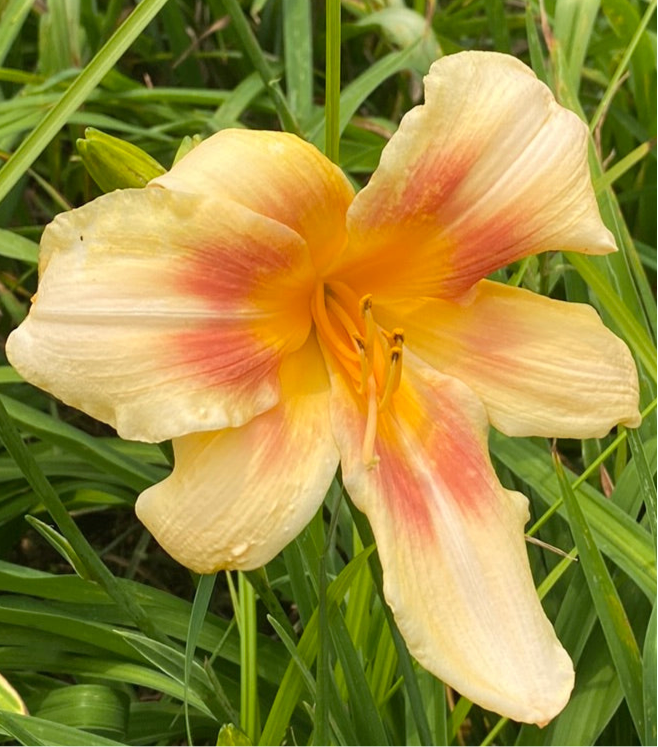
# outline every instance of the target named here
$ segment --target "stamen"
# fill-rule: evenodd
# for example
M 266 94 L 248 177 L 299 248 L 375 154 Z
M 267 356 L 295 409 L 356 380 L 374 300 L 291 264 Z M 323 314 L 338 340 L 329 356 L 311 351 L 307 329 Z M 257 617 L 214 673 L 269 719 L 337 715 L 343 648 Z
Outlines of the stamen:
M 390 362 L 383 394 L 379 402 L 378 412 L 382 412 L 389 407 L 392 397 L 399 387 L 401 377 L 402 363 L 402 347 L 393 347 L 390 351 Z
M 401 382 L 404 336 L 402 328 L 395 328 L 390 332 L 380 328 L 374 320 L 372 296 L 368 293 L 360 298 L 343 282 L 319 284 L 312 301 L 312 312 L 321 341 L 336 358 L 357 394 L 365 399 L 366 420 L 362 446 L 362 460 L 367 469 L 373 469 L 380 461 L 375 452 L 379 415 L 389 408 Z
M 313 309 L 316 322 L 321 331 L 323 337 L 331 345 L 342 360 L 346 359 L 357 363 L 360 357 L 347 345 L 341 340 L 328 315 L 325 303 L 325 296 L 323 287 L 319 285 L 313 300 Z M 350 325 L 354 328 L 353 324 Z
M 349 315 L 339 303 L 330 296 L 327 296 L 325 300 L 326 304 L 327 310 L 335 315 L 352 338 L 355 334 L 358 334 L 358 330 L 354 322 Z
M 361 395 L 366 392 L 368 378 L 372 372 L 370 363 L 367 358 L 365 350 L 365 344 L 363 338 L 359 335 L 354 335 L 353 338 L 357 351 L 360 357 L 361 365 L 361 376 L 359 385 L 357 388 L 357 393 Z
M 368 403 L 366 426 L 362 448 L 362 460 L 367 469 L 371 469 L 375 467 L 381 459 L 373 453 L 377 430 L 378 409 L 377 400 L 377 385 L 373 374 L 371 374 L 367 383 L 368 390 L 367 395 L 367 405 Z
M 383 329 L 382 332 L 390 348 L 398 346 L 402 346 L 404 342 L 404 332 L 402 328 L 394 328 L 391 333 Z

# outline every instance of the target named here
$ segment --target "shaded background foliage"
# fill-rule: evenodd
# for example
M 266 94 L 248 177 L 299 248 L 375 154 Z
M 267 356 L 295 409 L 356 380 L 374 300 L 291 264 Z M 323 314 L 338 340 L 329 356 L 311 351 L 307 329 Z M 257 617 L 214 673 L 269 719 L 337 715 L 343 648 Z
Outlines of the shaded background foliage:
M 638 0 L 471 0 L 395 2 L 342 2 L 341 132 L 340 163 L 357 185 L 365 183 L 402 115 L 422 99 L 422 76 L 435 57 L 469 48 L 510 52 L 532 65 L 562 101 L 591 124 L 591 164 L 602 213 L 621 247 L 618 255 L 594 260 L 560 255 L 527 259 L 495 275 L 497 279 L 567 300 L 591 302 L 632 350 L 640 367 L 645 421 L 636 433 L 620 429 L 605 439 L 558 443 L 567 473 L 551 460 L 551 445 L 544 439 L 508 439 L 492 432 L 491 447 L 502 481 L 530 496 L 534 520 L 528 532 L 576 557 L 580 564 L 529 543 L 532 568 L 544 605 L 578 670 L 576 689 L 567 709 L 544 730 L 506 722 L 459 697 L 410 661 L 381 600 L 379 570 L 369 531 L 335 480 L 322 513 L 266 570 L 238 576 L 197 579 L 165 556 L 131 513 L 136 494 L 169 471 L 169 448 L 119 441 L 112 431 L 27 385 L 6 365 L 0 365 L 0 400 L 8 413 L 0 421 L 0 570 L 0 670 L 30 710 L 27 717 L 9 685 L 0 680 L 0 741 L 27 744 L 287 743 L 400 744 L 655 744 L 655 524 L 650 521 L 654 505 L 655 407 L 656 68 L 655 3 Z M 37 238 L 54 215 L 102 193 L 84 165 L 77 142 L 89 126 L 122 138 L 170 167 L 183 139 L 229 127 L 296 129 L 321 148 L 324 143 L 326 5 L 308 0 L 257 0 L 241 6 L 234 0 L 142 0 L 137 21 L 127 0 L 0 0 L 0 155 L 16 154 L 0 172 L 0 338 L 24 318 L 36 281 Z M 69 521 L 72 515 L 91 547 Z

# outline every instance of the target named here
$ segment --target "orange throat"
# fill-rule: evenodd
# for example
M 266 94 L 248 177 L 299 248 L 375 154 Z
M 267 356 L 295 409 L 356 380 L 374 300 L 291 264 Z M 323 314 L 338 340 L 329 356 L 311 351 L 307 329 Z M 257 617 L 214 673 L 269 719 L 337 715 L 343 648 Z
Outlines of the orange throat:
M 393 397 L 400 384 L 402 369 L 404 334 L 402 329 L 396 328 L 389 332 L 376 325 L 372 311 L 372 296 L 368 294 L 360 298 L 343 282 L 334 281 L 329 283 L 319 283 L 312 298 L 311 308 L 318 335 L 325 350 L 332 355 L 340 370 L 362 402 L 366 415 L 366 426 L 363 439 L 362 458 L 366 467 L 372 468 L 380 461 L 374 450 L 379 415 L 390 407 Z

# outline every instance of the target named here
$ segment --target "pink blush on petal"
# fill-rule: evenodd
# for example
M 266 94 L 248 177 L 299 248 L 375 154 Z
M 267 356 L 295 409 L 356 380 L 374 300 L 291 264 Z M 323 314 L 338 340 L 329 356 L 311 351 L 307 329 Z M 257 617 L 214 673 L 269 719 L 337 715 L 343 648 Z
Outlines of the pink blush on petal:
M 447 153 L 443 152 L 438 153 L 434 158 L 422 158 L 415 165 L 414 171 L 410 175 L 403 198 L 406 208 L 405 213 L 416 216 L 441 216 L 441 220 L 445 222 L 445 205 L 463 182 L 468 177 L 473 164 L 477 157 L 470 151 L 455 147 L 454 152 Z
M 246 389 L 269 379 L 275 385 L 281 355 L 278 350 L 266 346 L 252 333 L 241 327 L 237 328 L 226 322 L 220 321 L 205 328 L 200 328 L 176 334 L 171 340 L 175 359 L 209 385 L 220 386 L 230 384 Z
M 205 300 L 213 311 L 228 312 L 253 305 L 250 297 L 266 282 L 272 283 L 272 278 L 291 271 L 291 264 L 290 258 L 275 250 L 270 251 L 258 245 L 238 247 L 233 246 L 216 246 L 209 249 L 196 249 L 186 264 L 183 276 L 180 281 L 185 292 Z

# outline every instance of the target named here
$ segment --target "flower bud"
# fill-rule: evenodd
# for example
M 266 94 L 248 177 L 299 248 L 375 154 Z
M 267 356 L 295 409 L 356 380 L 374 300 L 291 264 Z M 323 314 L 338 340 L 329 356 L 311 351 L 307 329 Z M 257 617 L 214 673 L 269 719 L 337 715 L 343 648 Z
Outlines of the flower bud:
M 88 172 L 104 193 L 117 189 L 131 188 L 142 188 L 152 179 L 163 174 L 166 170 L 154 159 L 143 150 L 132 144 L 93 128 L 85 128 L 85 138 L 77 139 L 77 149 Z

